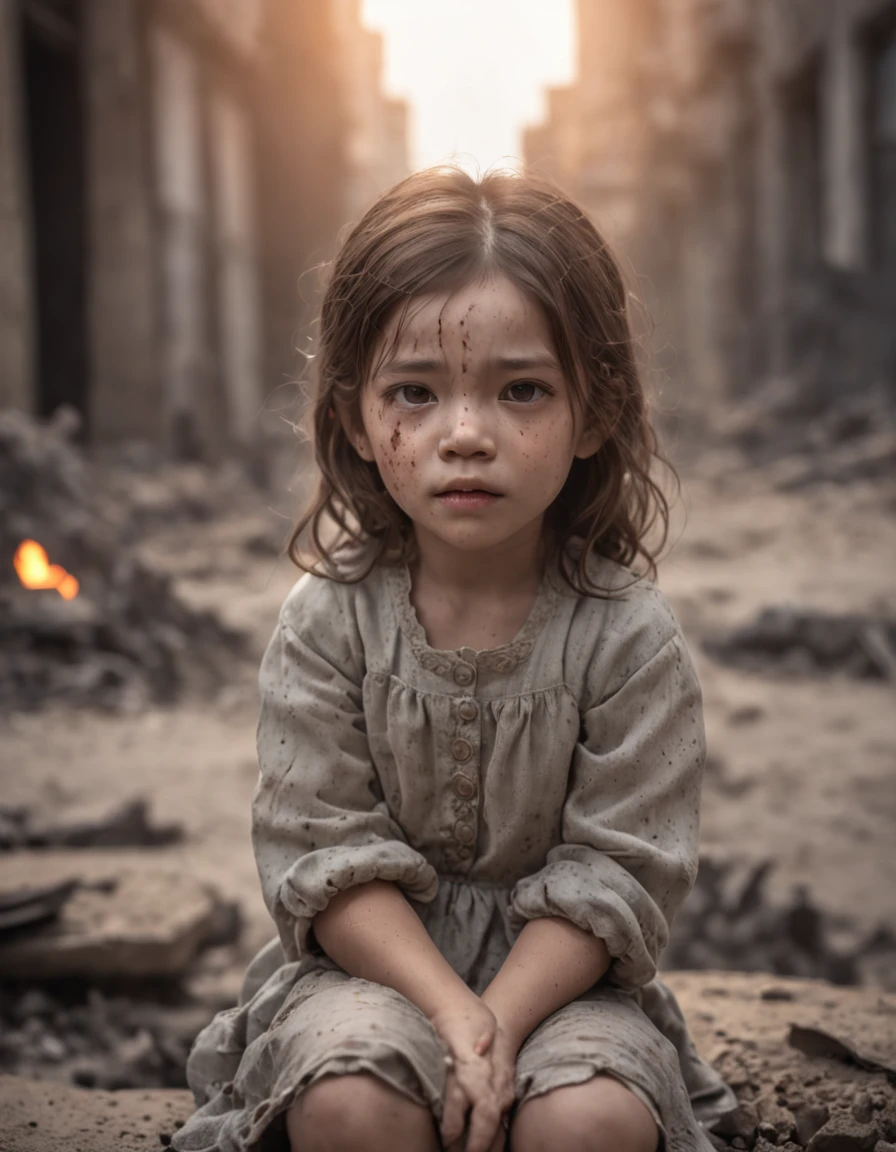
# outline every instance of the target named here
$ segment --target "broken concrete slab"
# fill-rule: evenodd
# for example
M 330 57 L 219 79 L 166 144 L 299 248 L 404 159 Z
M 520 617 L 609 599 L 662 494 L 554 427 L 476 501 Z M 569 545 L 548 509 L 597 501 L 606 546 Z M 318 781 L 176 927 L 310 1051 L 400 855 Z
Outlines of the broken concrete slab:
M 0 977 L 28 981 L 67 977 L 84 979 L 166 977 L 180 976 L 188 969 L 202 945 L 215 935 L 219 924 L 221 902 L 209 886 L 184 873 L 134 853 L 127 855 L 102 851 L 50 852 L 18 852 L 4 859 L 0 894 L 60 882 L 69 878 L 80 880 L 77 888 L 55 920 L 0 945 Z

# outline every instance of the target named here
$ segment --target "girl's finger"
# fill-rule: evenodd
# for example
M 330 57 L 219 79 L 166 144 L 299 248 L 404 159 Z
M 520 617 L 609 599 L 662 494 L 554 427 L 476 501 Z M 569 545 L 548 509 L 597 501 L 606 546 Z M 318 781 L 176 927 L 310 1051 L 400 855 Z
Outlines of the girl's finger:
M 466 1120 L 466 1115 L 469 1105 L 466 1095 L 457 1080 L 455 1074 L 449 1073 L 446 1080 L 445 1097 L 442 1120 L 440 1126 L 440 1134 L 443 1144 L 449 1145 L 463 1136 Z
M 483 1103 L 473 1107 L 470 1116 L 469 1129 L 466 1144 L 466 1152 L 488 1152 L 499 1130 L 504 1132 L 500 1122 L 501 1115 L 496 1105 L 489 1103 Z
M 474 1051 L 476 1055 L 483 1056 L 488 1050 L 491 1045 L 493 1038 L 493 1033 L 484 1033 L 476 1042 L 474 1045 Z
M 505 1152 L 505 1148 L 507 1139 L 507 1132 L 502 1125 L 500 1125 L 492 1143 L 487 1152 Z

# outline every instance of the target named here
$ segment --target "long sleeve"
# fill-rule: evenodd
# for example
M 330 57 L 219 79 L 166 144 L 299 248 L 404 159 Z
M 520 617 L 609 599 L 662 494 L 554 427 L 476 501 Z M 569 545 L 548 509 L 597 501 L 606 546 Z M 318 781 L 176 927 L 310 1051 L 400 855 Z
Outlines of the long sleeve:
M 394 882 L 417 901 L 432 901 L 438 888 L 437 874 L 425 858 L 410 846 L 388 811 L 369 750 L 362 701 L 363 655 L 346 602 L 345 592 L 316 577 L 305 576 L 287 600 L 261 666 L 260 685 L 262 703 L 257 736 L 260 776 L 253 801 L 252 824 L 253 843 L 265 901 L 276 923 L 288 959 L 299 959 L 313 947 L 309 937 L 313 918 L 341 891 L 377 879 Z
M 621 654 L 612 676 L 593 674 L 592 683 L 604 687 L 599 697 L 583 700 L 581 735 L 573 756 L 561 824 L 562 842 L 548 852 L 544 868 L 518 882 L 511 896 L 511 915 L 516 922 L 547 916 L 562 916 L 604 940 L 613 959 L 606 979 L 624 990 L 640 987 L 654 978 L 658 957 L 666 944 L 674 914 L 696 878 L 699 831 L 699 798 L 705 752 L 700 687 L 683 640 L 667 608 L 659 621 L 654 614 L 646 633 L 653 643 L 633 659 L 631 650 Z

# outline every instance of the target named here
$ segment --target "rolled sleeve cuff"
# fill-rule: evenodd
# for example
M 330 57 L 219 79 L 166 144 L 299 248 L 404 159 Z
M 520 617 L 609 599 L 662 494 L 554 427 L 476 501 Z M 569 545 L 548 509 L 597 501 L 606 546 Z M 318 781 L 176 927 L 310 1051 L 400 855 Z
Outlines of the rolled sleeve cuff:
M 599 865 L 574 861 L 560 861 L 549 864 L 537 873 L 520 881 L 510 895 L 510 922 L 519 929 L 529 920 L 548 917 L 562 917 L 603 941 L 613 961 L 604 979 L 610 984 L 624 990 L 634 990 L 650 982 L 655 977 L 657 960 L 668 939 L 668 926 L 660 911 L 641 886 L 615 862 L 604 857 Z
M 311 934 L 312 921 L 339 893 L 375 880 L 380 880 L 397 884 L 407 896 L 419 902 L 428 903 L 434 899 L 438 890 L 438 876 L 431 864 L 417 851 L 398 840 L 353 847 L 341 846 L 310 852 L 297 861 L 280 886 L 276 919 L 284 947 L 290 959 L 300 959 L 310 952 L 319 952 Z

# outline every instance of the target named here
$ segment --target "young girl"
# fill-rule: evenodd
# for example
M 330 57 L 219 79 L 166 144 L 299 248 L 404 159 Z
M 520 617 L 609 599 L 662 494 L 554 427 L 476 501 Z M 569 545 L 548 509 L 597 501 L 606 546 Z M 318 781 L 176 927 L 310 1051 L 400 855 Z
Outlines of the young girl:
M 699 688 L 681 634 L 664 597 L 632 567 L 654 568 L 645 533 L 668 509 L 649 472 L 657 451 L 634 358 L 623 284 L 610 250 L 581 211 L 553 187 L 533 177 L 491 173 L 478 183 L 457 169 L 438 169 L 412 176 L 381 199 L 356 226 L 339 255 L 323 305 L 314 422 L 320 489 L 292 540 L 291 555 L 308 570 L 298 543 L 308 529 L 317 559 L 287 599 L 261 669 L 260 776 L 253 807 L 253 839 L 264 895 L 280 935 L 249 968 L 239 1007 L 216 1018 L 196 1042 L 187 1073 L 201 1108 L 173 1140 L 177 1150 L 401 1150 L 682 1152 L 711 1148 L 703 1126 L 734 1102 L 729 1090 L 697 1056 L 671 993 L 653 979 L 674 913 L 695 880 L 704 743 Z

